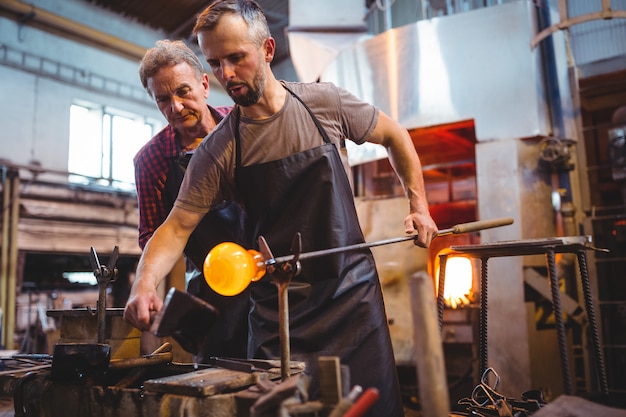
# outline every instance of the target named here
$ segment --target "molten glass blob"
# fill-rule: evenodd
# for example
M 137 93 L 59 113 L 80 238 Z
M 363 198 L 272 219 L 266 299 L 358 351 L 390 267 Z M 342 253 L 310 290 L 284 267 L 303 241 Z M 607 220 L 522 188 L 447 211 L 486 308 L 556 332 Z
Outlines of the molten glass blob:
M 225 242 L 217 245 L 211 250 L 205 259 L 203 270 L 206 282 L 213 290 L 222 295 L 227 296 L 233 296 L 239 294 L 245 290 L 251 282 L 257 281 L 263 277 L 265 273 L 265 261 L 261 253 L 253 249 L 247 250 L 237 244 L 230 242 Z

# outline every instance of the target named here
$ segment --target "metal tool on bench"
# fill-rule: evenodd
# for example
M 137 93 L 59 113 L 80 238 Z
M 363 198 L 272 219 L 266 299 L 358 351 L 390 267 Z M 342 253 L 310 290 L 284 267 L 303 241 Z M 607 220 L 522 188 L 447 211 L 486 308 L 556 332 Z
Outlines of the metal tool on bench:
M 208 363 L 213 366 L 219 367 L 232 370 L 251 373 L 254 372 L 275 373 L 279 373 L 281 368 L 281 363 L 277 360 L 249 359 L 214 357 L 210 357 Z M 299 373 L 305 370 L 305 362 L 291 362 L 290 369 L 293 373 Z
M 54 349 L 51 375 L 53 380 L 63 382 L 78 382 L 91 378 L 98 379 L 104 376 L 109 367 L 111 348 L 106 342 L 106 292 L 108 287 L 117 277 L 118 272 L 115 266 L 119 257 L 119 249 L 116 245 L 106 265 L 100 264 L 95 248 L 91 247 L 90 254 L 90 265 L 97 280 L 99 291 L 99 296 L 97 304 L 97 328 L 98 332 L 97 343 L 75 343 L 57 344 Z
M 252 282 L 259 281 L 267 272 L 271 277 L 273 283 L 277 286 L 279 306 L 279 332 L 281 352 L 281 377 L 284 382 L 290 375 L 289 369 L 290 359 L 289 329 L 288 286 L 291 281 L 300 271 L 300 260 L 325 256 L 336 253 L 367 248 L 416 239 L 417 235 L 411 235 L 367 243 L 363 243 L 305 253 L 301 253 L 302 247 L 301 236 L 298 232 L 291 243 L 292 255 L 275 258 L 272 253 L 268 244 L 262 235 L 258 239 L 259 251 L 251 249 L 247 250 L 233 242 L 225 242 L 214 247 L 206 257 L 203 269 L 205 278 L 209 286 L 218 293 L 228 296 L 239 294 Z M 496 219 L 479 221 L 456 225 L 451 228 L 438 231 L 438 236 L 466 233 L 513 224 L 513 218 Z

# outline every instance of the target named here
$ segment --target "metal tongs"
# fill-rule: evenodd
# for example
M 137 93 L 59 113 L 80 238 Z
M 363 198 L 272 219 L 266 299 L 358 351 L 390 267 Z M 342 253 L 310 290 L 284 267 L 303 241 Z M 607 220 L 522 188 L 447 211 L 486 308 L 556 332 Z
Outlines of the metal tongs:
M 268 360 L 258 359 L 246 359 L 222 357 L 210 357 L 208 362 L 210 365 L 227 369 L 232 370 L 250 373 L 255 372 L 266 372 L 279 373 L 281 370 L 281 361 L 269 359 Z M 289 369 L 297 373 L 304 370 L 304 363 L 290 362 Z
M 500 382 L 500 377 L 493 368 L 487 368 L 482 375 L 479 383 L 472 391 L 470 398 L 465 398 L 458 401 L 459 405 L 465 405 L 472 415 L 483 417 L 493 416 L 500 417 L 527 417 L 546 404 L 540 391 L 534 390 L 523 392 L 521 401 L 504 396 L 496 390 Z M 490 374 L 494 379 L 493 384 L 489 384 Z

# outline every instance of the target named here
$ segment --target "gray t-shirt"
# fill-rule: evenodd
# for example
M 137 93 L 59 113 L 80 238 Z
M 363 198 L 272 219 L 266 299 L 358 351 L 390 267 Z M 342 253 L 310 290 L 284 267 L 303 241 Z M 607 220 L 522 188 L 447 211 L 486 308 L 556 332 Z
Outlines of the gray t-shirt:
M 175 205 L 194 212 L 205 213 L 224 200 L 238 200 L 234 177 L 236 159 L 234 151 L 235 108 L 231 113 L 209 134 L 194 153 L 188 168 Z M 310 115 L 302 104 L 288 92 L 282 109 L 271 117 L 258 120 L 241 116 L 239 128 L 241 140 L 241 162 L 243 166 L 254 165 L 281 159 L 306 150 L 321 146 L 324 142 Z M 303 100 L 315 115 L 333 143 L 340 149 L 346 138 L 360 145 L 367 140 L 376 126 L 379 112 L 377 108 L 358 99 L 350 93 L 330 83 L 284 83 Z

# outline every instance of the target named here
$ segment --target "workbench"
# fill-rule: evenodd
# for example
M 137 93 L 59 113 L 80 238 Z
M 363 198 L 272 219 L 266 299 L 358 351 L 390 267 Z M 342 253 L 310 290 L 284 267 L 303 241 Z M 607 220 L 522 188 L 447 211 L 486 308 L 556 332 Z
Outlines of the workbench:
M 141 333 L 123 320 L 122 309 L 106 309 L 104 313 L 106 351 L 110 353 L 110 357 L 102 361 L 94 355 L 102 353 L 97 338 L 100 321 L 95 310 L 94 309 L 48 310 L 47 315 L 60 320 L 60 337 L 53 354 L 20 354 L 16 351 L 7 351 L 0 362 L 0 397 L 13 400 L 17 417 L 100 417 L 145 416 L 249 417 L 251 406 L 265 393 L 258 387 L 273 388 L 281 379 L 281 364 L 279 360 L 238 361 L 220 358 L 220 363 L 212 365 L 174 362 L 170 349 L 161 353 L 159 349 L 149 355 L 140 355 L 139 343 Z M 291 375 L 296 375 L 304 371 L 304 362 L 290 362 Z M 308 409 L 322 406 L 317 402 Z
M 5 373 L 0 376 L 0 398 L 14 398 L 15 417 L 108 417 L 133 416 L 183 416 L 206 417 L 250 417 L 250 409 L 264 392 L 255 388 L 258 380 L 269 381 L 263 372 L 249 373 L 205 366 L 195 370 L 194 364 L 162 364 L 151 368 L 145 375 L 145 380 L 136 387 L 119 388 L 114 385 L 93 383 L 86 381 L 79 383 L 61 383 L 53 380 L 48 368 L 32 370 L 32 366 L 17 370 L 9 375 Z M 321 403 L 309 404 L 307 413 L 301 416 L 318 416 L 310 410 L 322 410 Z

